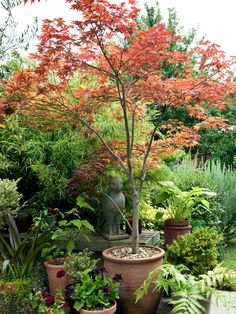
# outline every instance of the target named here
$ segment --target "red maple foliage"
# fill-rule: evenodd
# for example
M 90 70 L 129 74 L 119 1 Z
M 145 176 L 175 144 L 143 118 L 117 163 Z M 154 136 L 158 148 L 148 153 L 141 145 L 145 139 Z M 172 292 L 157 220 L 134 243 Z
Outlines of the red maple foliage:
M 119 163 L 129 178 L 133 199 L 133 251 L 138 251 L 138 212 L 139 194 L 142 188 L 148 167 L 157 164 L 161 156 L 168 154 L 179 148 L 190 147 L 197 144 L 199 137 L 196 131 L 202 127 L 225 126 L 225 121 L 218 117 L 213 117 L 208 113 L 211 107 L 223 109 L 232 104 L 231 99 L 235 92 L 235 86 L 232 82 L 232 74 L 231 67 L 233 60 L 228 60 L 218 46 L 207 41 L 188 52 L 171 49 L 173 43 L 181 46 L 181 39 L 167 30 L 163 23 L 144 30 L 138 29 L 135 20 L 139 11 L 134 0 L 125 1 L 117 5 L 106 0 L 66 0 L 74 11 L 78 12 L 78 19 L 68 24 L 61 18 L 44 21 L 37 52 L 33 56 L 38 62 L 34 69 L 23 69 L 14 75 L 11 80 L 4 83 L 4 96 L 0 101 L 2 117 L 15 109 L 38 118 L 54 119 L 59 123 L 65 120 L 70 121 L 76 120 L 97 136 L 111 157 Z M 114 119 L 123 120 L 125 141 L 108 143 L 94 125 L 97 111 L 102 107 L 109 109 L 115 103 L 120 109 Z M 135 133 L 137 122 L 145 119 L 149 105 L 156 106 L 156 115 L 152 130 L 144 130 L 141 139 Z M 166 119 L 171 108 L 185 108 L 191 118 L 199 119 L 198 123 L 190 127 L 179 121 Z M 139 184 L 135 183 L 133 171 L 137 159 L 143 166 Z M 170 77 L 165 76 L 164 69 L 167 65 L 175 69 Z M 70 83 L 77 74 L 81 82 L 76 85 Z

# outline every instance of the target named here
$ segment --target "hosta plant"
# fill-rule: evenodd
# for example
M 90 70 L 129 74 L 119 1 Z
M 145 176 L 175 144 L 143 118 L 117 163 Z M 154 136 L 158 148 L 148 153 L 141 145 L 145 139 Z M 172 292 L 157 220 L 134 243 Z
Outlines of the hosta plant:
M 173 182 L 159 181 L 159 185 L 158 189 L 154 193 L 153 200 L 156 205 L 161 204 L 166 210 L 161 212 L 165 215 L 165 219 L 168 219 L 176 221 L 182 221 L 190 218 L 192 213 L 199 210 L 199 208 L 203 208 L 209 212 L 209 202 L 207 201 L 207 197 L 211 197 L 217 194 L 204 188 L 193 187 L 188 191 L 182 191 L 176 186 L 175 186 Z M 160 212 L 158 212 L 158 216 L 161 216 Z

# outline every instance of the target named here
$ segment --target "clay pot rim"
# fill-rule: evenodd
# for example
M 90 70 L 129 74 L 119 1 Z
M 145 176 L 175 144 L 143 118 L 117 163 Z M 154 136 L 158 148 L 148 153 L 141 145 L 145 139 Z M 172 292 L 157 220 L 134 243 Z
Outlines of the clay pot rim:
M 60 268 L 64 267 L 64 266 L 66 259 L 66 258 L 61 257 L 59 258 L 53 258 L 48 260 L 44 262 L 44 266 L 48 268 Z M 61 264 L 56 264 L 52 261 L 56 261 L 54 260 L 63 261 L 63 263 Z
M 103 258 L 107 258 L 105 259 L 108 260 L 118 263 L 125 264 L 143 264 L 158 260 L 163 258 L 165 251 L 162 249 L 161 248 L 149 245 L 140 245 L 140 247 L 144 247 L 155 248 L 153 249 L 157 250 L 157 254 L 153 256 L 145 258 L 139 259 L 128 259 L 116 257 L 109 255 L 108 253 L 113 250 L 126 247 L 131 247 L 128 245 L 122 245 L 120 246 L 116 246 L 105 249 L 102 253 Z
M 176 220 L 169 219 L 165 220 L 164 224 L 167 225 L 173 225 L 186 226 L 190 225 L 189 219 L 181 220 Z
M 103 311 L 105 314 L 107 311 L 116 310 L 117 306 L 117 302 L 114 300 L 113 299 L 114 305 L 108 308 L 104 308 L 103 310 L 91 310 L 83 309 L 83 308 L 80 310 L 86 311 L 90 313 L 98 313 Z

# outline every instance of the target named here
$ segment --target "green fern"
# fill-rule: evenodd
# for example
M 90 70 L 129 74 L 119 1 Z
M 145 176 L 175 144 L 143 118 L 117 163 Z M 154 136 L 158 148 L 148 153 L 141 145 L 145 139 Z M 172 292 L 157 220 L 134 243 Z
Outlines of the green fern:
M 236 302 L 231 300 L 225 296 L 218 292 L 217 288 L 224 286 L 225 282 L 228 283 L 236 279 L 236 272 L 233 271 L 221 266 L 218 266 L 212 271 L 207 272 L 207 274 L 197 277 L 190 274 L 188 269 L 182 265 L 175 266 L 170 264 L 165 264 L 151 272 L 140 288 L 135 292 L 136 302 L 143 298 L 149 289 L 151 284 L 154 283 L 155 289 L 159 291 L 164 290 L 167 294 L 171 288 L 172 294 L 172 299 L 169 303 L 173 305 L 172 314 L 176 313 L 191 314 L 199 314 L 206 313 L 202 303 L 210 298 L 211 294 L 215 296 L 219 302 L 223 303 L 225 307 L 236 309 Z

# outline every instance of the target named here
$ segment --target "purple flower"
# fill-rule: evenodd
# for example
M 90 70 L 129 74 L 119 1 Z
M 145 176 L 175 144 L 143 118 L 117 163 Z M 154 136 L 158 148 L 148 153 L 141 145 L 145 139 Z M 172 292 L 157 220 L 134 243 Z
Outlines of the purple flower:
M 109 286 L 107 285 L 102 287 L 102 291 L 104 295 L 109 295 L 112 290 L 113 289 Z
M 65 276 L 65 270 L 60 270 L 58 271 L 56 276 L 58 277 L 56 278 L 61 278 Z
M 112 279 L 114 283 L 115 282 L 119 282 L 123 279 L 122 278 L 121 274 L 115 274 Z

